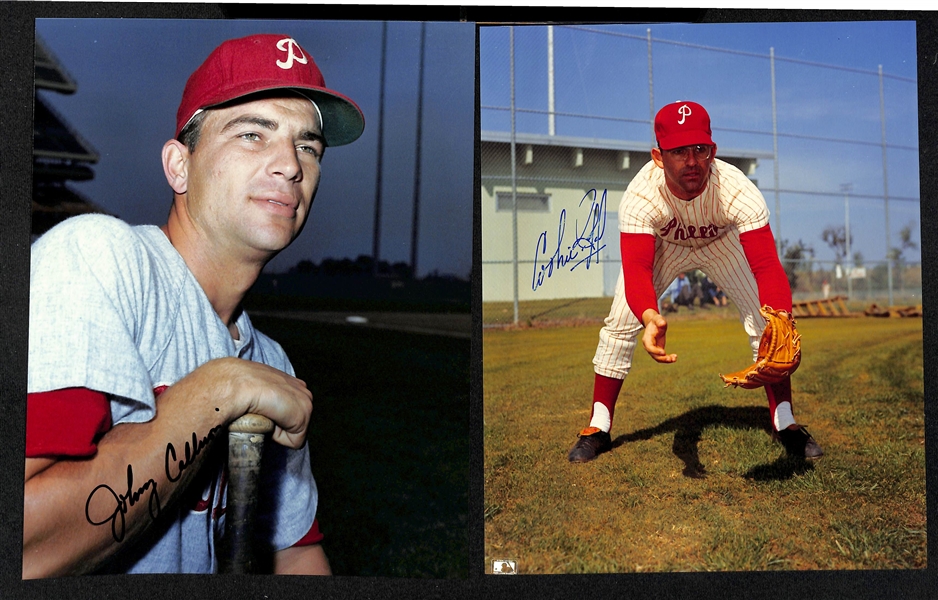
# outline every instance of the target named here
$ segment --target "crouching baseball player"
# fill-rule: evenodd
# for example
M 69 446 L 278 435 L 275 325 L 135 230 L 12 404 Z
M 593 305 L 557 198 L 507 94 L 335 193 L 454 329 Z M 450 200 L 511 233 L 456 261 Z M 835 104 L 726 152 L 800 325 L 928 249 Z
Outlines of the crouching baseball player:
M 640 170 L 628 187 L 618 208 L 622 267 L 610 313 L 606 319 L 593 361 L 595 374 L 592 409 L 589 426 L 581 431 L 567 458 L 572 462 L 587 462 L 611 448 L 610 434 L 616 402 L 640 336 L 642 347 L 659 363 L 674 363 L 678 357 L 665 351 L 667 320 L 657 311 L 657 299 L 679 273 L 699 268 L 736 303 L 757 362 L 743 371 L 722 377 L 726 384 L 746 388 L 765 387 L 773 434 L 790 455 L 810 459 L 822 456 L 822 449 L 804 427 L 797 424 L 793 415 L 790 375 L 800 363 L 800 340 L 791 317 L 792 301 L 789 283 L 777 255 L 766 203 L 756 186 L 738 169 L 716 158 L 717 148 L 711 137 L 710 117 L 703 106 L 693 102 L 675 102 L 660 109 L 653 122 L 658 147 L 651 149 L 651 161 Z
M 255 527 L 257 546 L 276 573 L 328 574 L 330 569 L 315 519 L 318 497 L 305 439 L 312 408 L 312 394 L 295 373 L 281 346 L 255 329 L 239 305 L 265 264 L 289 244 L 302 230 L 320 179 L 320 162 L 326 147 L 347 144 L 361 136 L 365 121 L 354 102 L 327 88 L 314 59 L 292 38 L 282 35 L 259 35 L 223 42 L 189 78 L 177 113 L 176 136 L 162 147 L 162 164 L 174 198 L 165 226 L 131 226 L 111 217 L 92 215 L 67 220 L 40 238 L 32 247 L 31 260 L 23 578 L 89 573 L 215 573 L 226 505 L 225 428 L 246 412 L 266 416 L 276 424 L 262 470 Z

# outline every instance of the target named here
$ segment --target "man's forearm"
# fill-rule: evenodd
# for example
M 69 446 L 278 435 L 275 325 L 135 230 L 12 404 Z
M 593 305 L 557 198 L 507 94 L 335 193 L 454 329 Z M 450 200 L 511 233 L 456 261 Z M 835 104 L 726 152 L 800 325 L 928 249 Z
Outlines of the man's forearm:
M 24 484 L 23 578 L 31 578 L 83 573 L 93 570 L 114 554 L 133 544 L 135 539 L 161 516 L 199 470 L 219 434 L 223 434 L 225 423 L 211 403 L 199 404 L 188 402 L 167 390 L 161 399 L 157 418 L 147 423 L 117 425 L 99 441 L 97 455 L 88 459 L 62 459 L 37 470 L 29 466 L 45 459 L 27 459 L 27 473 L 33 474 Z
M 628 305 L 633 314 L 641 320 L 647 309 L 653 309 L 657 312 L 658 302 L 653 283 L 653 273 L 655 242 L 654 236 L 647 234 L 634 234 L 620 233 L 620 245 L 625 297 Z
M 233 358 L 220 358 L 204 364 L 165 390 L 159 397 L 156 419 L 140 424 L 121 424 L 108 431 L 97 444 L 97 453 L 90 459 L 65 459 L 49 464 L 45 458 L 27 458 L 24 507 L 24 579 L 91 571 L 146 530 L 185 487 L 199 469 L 217 437 L 223 433 L 228 423 L 248 412 L 265 416 L 276 422 L 272 441 L 294 448 L 303 447 L 312 406 L 311 395 L 304 382 L 264 364 Z
M 777 255 L 774 238 L 768 224 L 761 228 L 740 234 L 740 240 L 749 265 L 757 284 L 760 304 L 767 305 L 777 310 L 785 310 L 791 313 L 792 307 L 791 289 L 783 267 Z

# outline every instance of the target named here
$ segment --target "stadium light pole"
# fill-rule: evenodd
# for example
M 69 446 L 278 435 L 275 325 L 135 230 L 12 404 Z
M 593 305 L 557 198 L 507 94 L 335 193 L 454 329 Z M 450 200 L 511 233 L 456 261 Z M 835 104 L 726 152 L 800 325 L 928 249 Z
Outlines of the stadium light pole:
M 554 43 L 554 30 L 553 25 L 548 25 L 547 29 L 548 39 L 548 133 L 550 137 L 556 135 L 555 120 L 555 86 Z
M 889 209 L 888 175 L 887 162 L 886 130 L 884 100 L 883 77 L 883 72 L 882 65 L 878 66 L 879 85 L 881 128 L 884 196 L 886 247 L 887 270 L 888 286 L 888 305 L 893 306 L 893 269 L 890 244 Z
M 853 267 L 851 266 L 852 256 L 850 229 L 849 210 L 849 192 L 852 191 L 852 183 L 845 183 L 840 186 L 841 190 L 844 194 L 845 212 L 845 242 L 846 262 L 845 260 L 848 294 L 848 298 L 852 297 L 852 273 Z
M 422 22 L 421 25 L 420 36 L 419 75 L 417 97 L 417 107 L 416 138 L 413 203 L 411 247 L 411 279 L 417 279 L 417 263 L 419 228 L 421 170 L 422 146 L 422 123 L 424 86 L 426 22 Z
M 510 26 L 509 30 L 510 38 L 510 136 L 510 156 L 512 193 L 513 261 L 513 322 L 516 326 L 519 321 L 519 277 L 518 254 L 518 220 L 517 197 L 516 162 L 516 125 L 515 102 L 515 67 L 514 44 L 514 26 Z
M 654 127 L 655 109 L 653 87 L 653 70 L 652 47 L 652 37 L 651 28 L 646 29 L 647 41 L 648 69 L 649 102 L 650 112 L 650 129 L 651 145 L 653 148 L 656 144 L 656 139 L 654 131 Z
M 376 174 L 376 189 L 373 236 L 373 258 L 372 273 L 375 277 L 379 271 L 381 211 L 382 195 L 382 173 L 384 118 L 384 102 L 387 44 L 387 20 L 382 23 L 382 45 L 379 84 L 379 109 L 377 143 Z
M 771 94 L 772 102 L 773 155 L 774 192 L 775 196 L 775 236 L 777 248 L 777 253 L 781 256 L 782 241 L 781 220 L 780 216 L 779 179 L 778 152 L 777 104 L 776 99 L 776 87 L 774 47 L 770 47 Z

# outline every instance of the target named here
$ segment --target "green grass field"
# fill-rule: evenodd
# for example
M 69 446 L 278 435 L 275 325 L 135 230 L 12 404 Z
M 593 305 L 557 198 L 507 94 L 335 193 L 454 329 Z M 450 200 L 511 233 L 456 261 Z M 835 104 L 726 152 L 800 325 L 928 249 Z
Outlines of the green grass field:
M 314 394 L 314 408 L 308 436 L 313 470 L 320 493 L 318 516 L 325 538 L 323 543 L 336 575 L 442 578 L 468 576 L 469 340 L 359 327 L 255 316 L 251 318 L 259 329 L 282 344 L 298 373 Z
M 589 419 L 593 376 L 591 361 L 598 337 L 598 326 L 490 330 L 483 333 L 485 572 L 495 558 L 516 560 L 519 573 L 545 573 L 785 570 L 916 569 L 926 567 L 925 465 L 922 319 L 800 319 L 803 361 L 793 380 L 795 417 L 813 433 L 827 455 L 812 464 L 790 459 L 769 437 L 769 416 L 764 390 L 724 389 L 717 373 L 733 371 L 752 362 L 748 344 L 738 319 L 710 317 L 673 319 L 668 332 L 668 351 L 678 353 L 677 364 L 655 364 L 640 347 L 618 402 L 612 432 L 614 449 L 588 464 L 569 464 L 565 455 Z

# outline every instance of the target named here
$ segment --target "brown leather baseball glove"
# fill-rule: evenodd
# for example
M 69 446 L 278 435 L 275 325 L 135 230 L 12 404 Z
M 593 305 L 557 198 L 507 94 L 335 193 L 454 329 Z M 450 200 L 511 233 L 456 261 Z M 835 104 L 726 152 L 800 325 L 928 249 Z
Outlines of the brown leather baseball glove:
M 801 336 L 797 333 L 793 316 L 785 310 L 776 311 L 767 305 L 761 308 L 760 312 L 767 322 L 761 338 L 756 362 L 746 369 L 727 375 L 719 375 L 727 386 L 737 386 L 747 389 L 752 389 L 779 382 L 794 372 L 800 364 L 801 353 L 800 344 Z

